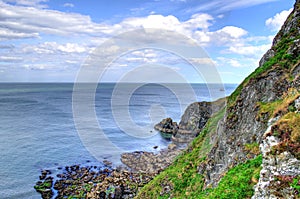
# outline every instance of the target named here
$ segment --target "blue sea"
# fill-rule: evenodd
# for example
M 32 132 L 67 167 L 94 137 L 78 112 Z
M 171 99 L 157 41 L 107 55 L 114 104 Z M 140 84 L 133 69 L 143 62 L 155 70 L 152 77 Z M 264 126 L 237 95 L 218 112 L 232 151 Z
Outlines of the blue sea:
M 194 94 L 185 85 L 177 84 L 168 85 L 150 84 L 137 85 L 131 84 L 124 84 L 120 85 L 109 83 L 103 83 L 96 86 L 96 90 L 90 89 L 87 83 L 87 89 L 75 91 L 77 95 L 74 95 L 74 84 L 68 83 L 0 83 L 0 198 L 41 198 L 33 187 L 38 179 L 42 169 L 50 169 L 54 174 L 58 171 L 58 167 L 77 164 L 86 164 L 99 165 L 102 159 L 108 159 L 116 165 L 121 163 L 110 155 L 110 149 L 100 148 L 95 147 L 91 150 L 87 143 L 91 143 L 95 146 L 104 146 L 109 141 L 114 147 L 123 152 L 138 151 L 142 150 L 149 151 L 156 151 L 167 147 L 170 141 L 164 138 L 158 133 L 148 128 L 165 117 L 170 117 L 179 122 L 181 115 L 191 101 L 210 101 L 229 94 L 238 86 L 232 84 L 220 85 L 190 84 Z M 94 111 L 98 126 L 90 126 L 89 110 Z M 94 92 L 91 103 L 85 103 L 87 92 Z M 97 137 L 100 128 L 107 140 L 92 139 Z M 76 103 L 80 102 L 80 109 L 76 109 Z M 88 142 L 83 139 L 89 135 Z M 139 131 L 134 130 L 138 125 Z M 156 145 L 159 149 L 153 149 Z M 88 133 L 83 136 L 83 132 Z

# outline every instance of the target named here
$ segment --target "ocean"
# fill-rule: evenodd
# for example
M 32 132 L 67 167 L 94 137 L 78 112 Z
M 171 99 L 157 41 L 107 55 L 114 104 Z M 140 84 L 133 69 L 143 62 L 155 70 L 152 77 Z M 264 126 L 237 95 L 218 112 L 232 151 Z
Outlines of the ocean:
M 108 159 L 116 165 L 121 163 L 110 155 L 110 148 L 97 148 L 97 146 L 105 146 L 108 141 L 111 146 L 123 152 L 138 151 L 156 151 L 167 147 L 170 142 L 152 129 L 153 124 L 166 117 L 170 117 L 179 122 L 181 115 L 191 101 L 209 101 L 229 94 L 238 86 L 234 84 L 218 85 L 193 84 L 189 85 L 173 84 L 168 85 L 150 84 L 123 84 L 103 83 L 98 85 L 96 90 L 90 89 L 87 83 L 86 89 L 81 90 L 84 86 L 74 91 L 74 85 L 70 83 L 0 83 L 0 198 L 40 198 L 40 194 L 36 193 L 33 187 L 38 179 L 42 169 L 50 169 L 55 175 L 59 167 L 77 164 L 83 164 L 99 165 L 102 159 Z M 95 139 L 100 129 L 106 139 Z M 88 92 L 92 92 L 91 102 L 86 102 L 86 96 Z M 90 126 L 91 121 L 98 121 L 98 126 Z M 156 145 L 159 149 L 153 149 Z

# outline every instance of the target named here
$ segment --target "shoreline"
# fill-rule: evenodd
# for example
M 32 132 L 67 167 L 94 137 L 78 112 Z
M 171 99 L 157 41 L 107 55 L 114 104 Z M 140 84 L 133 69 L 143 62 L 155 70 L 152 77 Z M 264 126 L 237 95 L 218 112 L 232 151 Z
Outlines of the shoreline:
M 175 144 L 171 143 L 168 148 L 159 150 L 158 153 L 143 151 L 135 151 L 121 154 L 121 165 L 113 166 L 112 162 L 105 160 L 97 165 L 89 165 L 79 164 L 56 168 L 60 172 L 53 173 L 49 170 L 42 170 L 39 179 L 34 187 L 37 192 L 40 193 L 43 199 L 62 198 L 65 196 L 73 196 L 79 198 L 91 198 L 95 199 L 100 198 L 133 198 L 140 189 L 164 169 L 172 163 L 178 155 L 182 152 L 182 148 L 177 148 Z

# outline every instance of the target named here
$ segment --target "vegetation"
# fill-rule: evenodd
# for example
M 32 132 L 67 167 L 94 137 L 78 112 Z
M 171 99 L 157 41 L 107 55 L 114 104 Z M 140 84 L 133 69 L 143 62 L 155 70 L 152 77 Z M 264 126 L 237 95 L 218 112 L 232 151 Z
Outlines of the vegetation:
M 35 185 L 34 188 L 38 191 L 45 191 L 46 189 L 50 189 L 52 187 L 52 183 L 47 181 L 39 185 Z
M 218 121 L 223 117 L 225 110 L 221 110 L 209 120 L 206 126 L 199 135 L 182 155 L 178 157 L 172 165 L 158 175 L 149 183 L 142 188 L 137 197 L 138 198 L 215 198 L 249 198 L 254 194 L 253 185 L 258 182 L 260 167 L 262 160 L 261 156 L 247 162 L 231 169 L 223 178 L 217 188 L 203 190 L 204 184 L 204 180 L 203 176 L 199 174 L 197 168 L 200 163 L 205 161 L 206 154 L 208 153 L 212 146 L 209 145 L 209 138 L 216 130 Z M 257 144 L 250 144 L 249 146 L 253 151 L 257 146 Z
M 280 153 L 284 151 L 288 151 L 292 153 L 297 159 L 300 159 L 300 114 L 296 112 L 290 112 L 285 115 L 279 120 L 276 123 L 272 129 L 272 134 L 280 138 L 281 142 L 277 145 L 272 148 L 272 152 L 273 154 Z
M 177 158 L 173 164 L 162 172 L 157 176 L 149 183 L 142 188 L 137 197 L 138 198 L 168 198 L 171 196 L 177 198 L 190 198 L 194 197 L 201 192 L 204 184 L 203 178 L 197 171 L 197 167 L 201 162 L 205 161 L 205 156 L 211 147 L 209 144 L 209 135 L 216 131 L 218 121 L 222 118 L 225 112 L 225 108 L 213 116 L 207 123 L 207 124 L 200 134 L 190 145 L 185 152 Z M 170 186 L 170 190 L 163 190 L 162 187 Z
M 204 189 L 204 177 L 198 173 L 198 166 L 206 161 L 206 154 L 211 150 L 210 138 L 216 131 L 217 124 L 224 114 L 224 110 L 222 110 L 208 121 L 206 126 L 199 135 L 182 155 L 178 157 L 172 165 L 157 176 L 140 191 L 137 198 L 218 198 L 223 199 L 230 198 L 251 198 L 254 192 L 253 185 L 257 183 L 261 169 L 262 157 L 259 150 L 259 144 L 255 142 L 242 145 L 244 151 L 258 156 L 255 158 L 231 168 L 223 177 L 216 188 L 212 188 Z M 296 28 L 290 30 L 286 35 L 284 31 L 279 32 L 275 40 L 276 44 L 271 49 L 275 54 L 246 78 L 228 98 L 228 108 L 227 116 L 232 124 L 226 125 L 234 125 L 238 118 L 235 113 L 235 107 L 243 89 L 250 83 L 254 84 L 259 78 L 263 78 L 273 71 L 281 73 L 279 81 L 286 79 L 291 82 L 294 80 L 292 73 L 295 67 L 300 61 L 300 54 L 292 52 L 293 42 L 300 37 Z M 281 142 L 276 146 L 274 146 L 272 153 L 276 153 L 284 151 L 289 151 L 299 159 L 300 157 L 300 113 L 296 113 L 294 102 L 300 95 L 298 90 L 294 89 L 289 91 L 279 99 L 272 102 L 260 102 L 256 105 L 259 110 L 258 119 L 262 121 L 267 121 L 271 118 L 280 115 L 281 117 L 272 128 L 272 133 L 280 138 Z M 279 179 L 286 182 L 289 187 L 293 187 L 298 194 L 300 191 L 300 184 L 298 176 L 287 177 L 282 175 Z M 288 17 L 288 21 L 292 19 L 292 14 Z
M 282 96 L 281 99 L 279 99 L 275 101 L 267 103 L 262 102 L 258 102 L 259 109 L 258 118 L 263 118 L 265 114 L 266 116 L 267 114 L 267 120 L 271 118 L 273 118 L 279 115 L 283 115 L 288 112 L 294 111 L 294 107 L 293 104 L 296 99 L 300 96 L 300 92 L 298 90 L 294 89 L 289 89 L 289 91 Z
M 293 36 L 296 34 L 294 31 L 290 31 L 290 33 L 286 35 L 283 36 L 277 44 L 277 45 L 272 47 L 272 51 L 273 49 L 275 53 L 276 54 L 272 57 L 261 66 L 259 67 L 246 78 L 237 88 L 228 98 L 228 103 L 230 106 L 234 105 L 243 88 L 248 84 L 251 79 L 254 79 L 271 70 L 272 69 L 283 69 L 288 70 L 290 71 L 295 64 L 299 61 L 300 57 L 300 55 L 297 56 L 293 54 L 289 54 L 288 50 L 291 45 L 293 41 L 300 38 L 299 36 Z
M 253 142 L 255 143 L 245 144 L 244 149 L 246 151 L 253 154 L 258 155 L 260 154 L 259 144 L 257 142 Z
M 290 186 L 296 190 L 299 196 L 300 192 L 300 176 L 296 176 L 298 177 L 293 178 L 293 180 L 290 184 Z
M 221 180 L 218 186 L 214 189 L 209 189 L 201 193 L 201 194 L 198 198 L 222 199 L 230 199 L 247 198 L 251 198 L 254 192 L 253 186 L 258 182 L 261 168 L 262 160 L 262 156 L 260 155 L 254 159 L 250 160 L 231 169 L 227 173 Z

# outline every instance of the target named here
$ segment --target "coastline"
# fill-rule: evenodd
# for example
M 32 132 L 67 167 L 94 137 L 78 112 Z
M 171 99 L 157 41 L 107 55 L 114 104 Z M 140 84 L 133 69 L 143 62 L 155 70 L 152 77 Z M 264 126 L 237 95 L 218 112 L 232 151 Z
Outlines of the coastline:
M 102 165 L 91 165 L 89 166 L 77 164 L 72 166 L 58 167 L 59 173 L 55 174 L 48 170 L 42 170 L 39 179 L 34 187 L 37 192 L 40 193 L 43 199 L 62 198 L 71 196 L 77 198 L 89 198 L 93 199 L 102 198 L 133 198 L 141 188 L 151 180 L 164 169 L 171 164 L 172 164 L 175 159 L 183 150 L 178 148 L 171 143 L 167 149 L 162 149 L 157 153 L 142 151 L 138 151 L 122 154 L 121 159 L 122 165 L 114 166 L 110 161 L 104 160 Z

